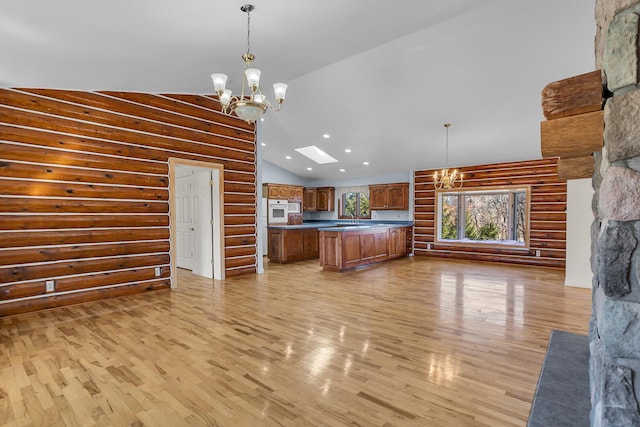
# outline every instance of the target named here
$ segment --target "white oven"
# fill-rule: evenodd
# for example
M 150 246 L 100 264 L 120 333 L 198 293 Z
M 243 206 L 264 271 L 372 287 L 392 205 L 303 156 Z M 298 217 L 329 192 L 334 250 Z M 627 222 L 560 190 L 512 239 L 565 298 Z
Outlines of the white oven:
M 268 201 L 268 224 L 288 224 L 288 200 L 270 199 Z

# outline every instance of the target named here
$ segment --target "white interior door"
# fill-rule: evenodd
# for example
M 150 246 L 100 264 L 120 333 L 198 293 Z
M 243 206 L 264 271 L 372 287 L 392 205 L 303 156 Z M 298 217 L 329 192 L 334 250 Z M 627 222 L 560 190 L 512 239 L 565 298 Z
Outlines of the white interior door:
M 194 246 L 193 273 L 209 278 L 213 278 L 213 250 L 212 201 L 212 177 L 211 170 L 207 169 L 196 168 L 194 173 L 193 192 L 193 208 Z
M 193 204 L 193 175 L 189 175 L 176 178 L 175 204 L 176 208 L 175 216 L 176 222 L 176 263 L 177 267 L 192 270 L 194 262 L 194 233 L 195 229 L 194 225 Z

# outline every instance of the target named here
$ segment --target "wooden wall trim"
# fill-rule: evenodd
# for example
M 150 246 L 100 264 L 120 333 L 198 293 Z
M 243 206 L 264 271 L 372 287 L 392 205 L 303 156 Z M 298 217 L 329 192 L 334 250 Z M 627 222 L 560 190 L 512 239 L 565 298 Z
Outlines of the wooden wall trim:
M 414 255 L 419 256 L 426 256 L 522 264 L 561 268 L 565 267 L 566 233 L 566 182 L 562 182 L 558 176 L 557 158 L 529 161 L 500 163 L 459 168 L 465 177 L 464 188 L 471 189 L 488 187 L 493 188 L 509 185 L 522 185 L 530 188 L 530 207 L 529 220 L 530 228 L 528 248 L 497 248 L 480 245 L 453 245 L 436 242 L 436 193 L 433 183 L 433 174 L 436 170 L 420 170 L 414 172 Z
M 222 277 L 256 272 L 256 234 L 257 170 L 254 126 L 220 113 L 217 99 L 202 95 L 111 92 L 87 92 L 51 89 L 1 88 L 0 93 L 0 316 L 169 287 L 175 268 L 171 268 L 170 193 L 170 160 L 216 164 L 220 175 L 220 245 Z M 56 292 L 45 293 L 46 280 L 56 280 Z

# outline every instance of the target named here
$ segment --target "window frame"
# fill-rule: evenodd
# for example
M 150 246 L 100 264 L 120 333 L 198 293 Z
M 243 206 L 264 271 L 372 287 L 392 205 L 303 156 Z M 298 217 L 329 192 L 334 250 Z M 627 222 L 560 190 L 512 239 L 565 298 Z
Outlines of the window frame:
M 360 195 L 364 194 L 368 198 L 370 203 L 370 195 L 365 193 L 361 191 L 356 192 L 352 191 L 348 191 L 346 192 L 342 192 L 339 199 L 340 200 L 339 207 L 340 207 L 339 212 L 338 219 L 371 219 L 371 210 L 370 206 L 368 216 L 362 216 L 358 215 L 354 216 L 348 216 L 344 214 L 345 208 L 346 199 L 345 194 L 349 193 L 353 193 L 358 194 L 356 201 L 356 211 L 360 213 Z
M 434 230 L 435 234 L 434 238 L 434 242 L 440 245 L 463 246 L 475 246 L 523 250 L 529 250 L 530 246 L 530 223 L 531 201 L 531 185 L 511 185 L 509 186 L 485 187 L 459 188 L 447 190 L 439 189 L 435 191 L 434 215 L 435 223 Z M 525 194 L 525 215 L 524 222 L 525 226 L 524 235 L 524 242 L 516 244 L 488 242 L 480 240 L 458 240 L 454 241 L 441 238 L 442 230 L 442 218 L 440 206 L 444 195 L 459 195 L 457 211 L 458 236 L 462 235 L 461 231 L 464 231 L 464 219 L 465 215 L 464 206 L 464 194 L 481 195 L 503 194 L 508 193 L 515 194 L 523 191 Z M 513 220 L 515 215 L 509 215 L 509 226 L 510 233 L 514 233 L 517 222 Z M 518 198 L 514 197 L 510 202 L 510 211 L 515 211 L 515 205 Z

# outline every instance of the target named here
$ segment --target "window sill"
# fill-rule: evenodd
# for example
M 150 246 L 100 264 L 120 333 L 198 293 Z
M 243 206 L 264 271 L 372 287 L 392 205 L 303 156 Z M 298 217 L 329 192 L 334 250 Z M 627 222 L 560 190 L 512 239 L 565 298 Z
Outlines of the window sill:
M 437 245 L 448 246 L 483 247 L 511 249 L 516 250 L 529 251 L 529 246 L 525 243 L 519 243 L 515 241 L 499 241 L 481 240 L 483 241 L 465 239 L 463 240 L 438 240 L 434 243 Z

